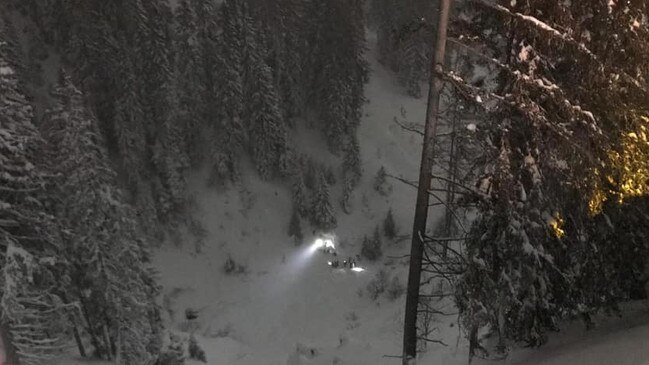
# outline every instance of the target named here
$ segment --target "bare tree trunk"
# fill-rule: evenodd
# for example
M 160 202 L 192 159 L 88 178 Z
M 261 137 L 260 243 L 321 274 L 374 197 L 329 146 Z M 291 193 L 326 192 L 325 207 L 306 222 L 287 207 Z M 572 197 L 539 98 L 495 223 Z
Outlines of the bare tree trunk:
M 453 213 L 453 206 L 455 199 L 455 181 L 457 177 L 457 157 L 456 153 L 457 148 L 456 144 L 458 119 L 457 114 L 457 102 L 454 107 L 451 123 L 451 129 L 449 155 L 449 181 L 447 182 L 446 201 L 446 208 L 444 222 L 444 228 L 443 237 L 451 237 L 453 233 L 453 221 L 455 217 Z M 449 242 L 443 242 L 443 257 L 447 257 L 447 254 Z
M 403 352 L 402 360 L 404 365 L 414 364 L 417 350 L 417 318 L 422 262 L 424 246 L 423 238 L 426 230 L 429 202 L 429 190 L 431 182 L 433 155 L 433 143 L 436 132 L 440 98 L 443 82 L 441 75 L 445 57 L 446 38 L 451 0 L 441 0 L 440 6 L 436 46 L 433 60 L 431 76 L 424 137 L 419 177 L 417 198 L 413 225 L 408 282 L 404 323 Z
M 19 358 L 15 348 L 13 347 L 11 334 L 9 330 L 9 324 L 2 322 L 0 325 L 0 349 L 3 349 L 4 354 L 5 358 L 5 363 L 9 365 L 20 365 Z
M 103 335 L 105 346 L 108 348 L 106 352 L 107 360 L 112 361 L 113 359 L 114 351 L 111 351 L 111 342 L 109 334 L 107 325 L 102 325 L 103 331 Z
M 76 320 L 72 320 L 72 323 L 73 335 L 77 346 L 81 357 L 86 359 L 87 355 L 77 326 Z
M 108 352 L 108 348 L 103 346 L 101 342 L 90 321 L 91 320 L 89 314 L 87 307 L 83 298 L 79 295 L 79 300 L 81 307 L 82 314 L 86 324 L 86 332 L 90 335 L 91 343 L 94 348 L 95 354 L 101 358 L 104 354 Z

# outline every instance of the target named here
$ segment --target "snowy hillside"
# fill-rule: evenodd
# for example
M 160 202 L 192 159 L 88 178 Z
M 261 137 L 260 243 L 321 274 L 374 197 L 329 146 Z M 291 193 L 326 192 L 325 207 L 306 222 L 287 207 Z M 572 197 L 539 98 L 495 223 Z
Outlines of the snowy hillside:
M 366 286 L 381 269 L 405 285 L 406 277 L 404 260 L 388 259 L 376 264 L 361 263 L 364 273 L 330 269 L 326 264 L 328 256 L 310 248 L 316 237 L 307 232 L 303 245 L 296 248 L 286 234 L 291 205 L 289 191 L 282 186 L 259 182 L 252 172 L 244 180 L 245 189 L 220 192 L 198 185 L 194 187 L 200 209 L 201 222 L 209 230 L 201 254 L 195 254 L 193 245 L 167 246 L 157 254 L 156 261 L 165 290 L 166 302 L 173 310 L 170 317 L 172 331 L 185 334 L 195 327 L 201 345 L 206 351 L 209 364 L 398 364 L 401 344 L 404 297 L 392 301 L 383 294 L 375 301 L 369 299 Z M 392 206 L 401 234 L 407 234 L 410 228 L 415 191 L 410 187 L 392 180 L 392 194 L 381 196 L 372 187 L 376 171 L 383 165 L 390 174 L 416 179 L 420 139 L 392 122 L 404 107 L 410 122 L 422 121 L 425 109 L 424 101 L 406 97 L 393 80 L 393 76 L 371 57 L 372 79 L 365 90 L 368 102 L 359 132 L 364 172 L 363 180 L 356 193 L 353 215 L 338 212 L 339 226 L 333 233 L 342 256 L 358 254 L 363 235 L 370 235 Z M 615 322 L 610 333 L 601 330 L 587 339 L 580 323 L 567 335 L 562 335 L 540 350 L 515 351 L 505 364 L 569 364 L 578 363 L 601 364 L 643 364 L 649 357 L 646 347 L 649 331 L 647 309 L 637 309 L 631 322 L 644 324 L 636 327 Z M 436 335 L 449 346 L 431 345 L 424 364 L 466 364 L 468 344 L 459 335 L 455 318 L 440 318 Z M 311 130 L 301 130 L 300 136 L 302 151 L 325 162 L 333 158 Z M 385 256 L 401 256 L 407 252 L 408 241 L 388 242 L 384 239 Z M 224 264 L 229 255 L 246 268 L 245 274 L 224 274 Z M 186 322 L 184 312 L 187 308 L 199 309 L 199 317 L 193 326 Z M 626 352 L 636 354 L 625 362 L 619 362 Z M 335 191 L 336 200 L 341 192 Z
M 316 348 L 318 354 L 312 361 L 330 364 L 337 357 L 344 363 L 390 363 L 395 361 L 382 356 L 399 354 L 403 303 L 401 297 L 393 302 L 383 297 L 374 303 L 363 291 L 381 268 L 405 283 L 404 266 L 394 259 L 374 264 L 359 263 L 367 270 L 363 272 L 329 269 L 326 254 L 312 251 L 310 247 L 315 238 L 310 230 L 305 230 L 305 242 L 296 248 L 286 233 L 291 207 L 290 192 L 282 186 L 260 182 L 253 172 L 243 178 L 245 190 L 216 191 L 202 186 L 195 186 L 201 221 L 209 232 L 200 255 L 192 254 L 193 246 L 167 247 L 158 253 L 156 263 L 174 311 L 174 330 L 182 328 L 185 308 L 200 308 L 199 333 L 210 364 L 286 364 L 298 344 Z M 333 232 L 340 254 L 345 257 L 358 255 L 363 236 L 372 234 L 376 226 L 382 222 L 389 208 L 393 209 L 401 235 L 409 231 L 415 192 L 410 186 L 390 180 L 392 192 L 385 197 L 373 189 L 374 178 L 381 165 L 391 174 L 415 180 L 420 150 L 417 136 L 404 131 L 392 121 L 404 106 L 410 121 L 422 121 L 425 107 L 423 100 L 414 100 L 402 94 L 384 69 L 373 61 L 373 71 L 366 95 L 369 101 L 359 132 L 364 175 L 353 202 L 354 212 L 348 216 L 338 208 L 338 228 Z M 316 131 L 300 130 L 301 151 L 325 162 L 333 158 L 319 140 Z M 223 267 L 228 255 L 247 268 L 244 274 L 225 275 Z M 403 255 L 407 248 L 406 242 L 395 243 L 384 240 L 385 255 Z M 333 190 L 334 199 L 338 202 L 341 191 Z M 245 201 L 252 201 L 247 210 Z

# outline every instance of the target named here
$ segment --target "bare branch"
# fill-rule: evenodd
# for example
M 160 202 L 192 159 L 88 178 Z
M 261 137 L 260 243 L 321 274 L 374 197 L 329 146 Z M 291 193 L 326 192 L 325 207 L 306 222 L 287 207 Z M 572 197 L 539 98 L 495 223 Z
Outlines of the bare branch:
M 430 339 L 428 338 L 420 337 L 417 339 L 422 340 L 427 342 L 436 343 L 442 345 L 446 347 L 448 347 L 448 345 L 442 341 L 440 340 Z
M 392 120 L 403 129 L 407 131 L 415 133 L 420 135 L 423 136 L 424 134 L 423 132 L 414 128 L 410 127 L 409 127 L 398 121 L 398 120 L 396 117 Z

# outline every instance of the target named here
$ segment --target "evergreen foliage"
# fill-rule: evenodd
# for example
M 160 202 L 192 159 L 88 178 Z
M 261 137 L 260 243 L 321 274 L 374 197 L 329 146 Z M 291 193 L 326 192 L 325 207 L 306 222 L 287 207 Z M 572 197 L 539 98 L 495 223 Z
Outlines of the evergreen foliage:
M 436 2 L 421 0 L 409 1 L 389 0 L 372 0 L 370 4 L 370 17 L 377 34 L 377 44 L 379 56 L 382 63 L 396 72 L 400 83 L 409 95 L 417 98 L 422 97 L 421 82 L 425 81 L 428 74 L 432 57 L 431 46 L 435 32 L 434 25 L 430 18 L 435 12 Z
M 457 284 L 456 300 L 474 350 L 478 347 L 476 333 L 480 327 L 489 326 L 498 336 L 498 348 L 505 349 L 509 341 L 520 341 L 532 345 L 542 344 L 560 319 L 579 314 L 587 315 L 601 309 L 614 309 L 620 300 L 625 300 L 641 278 L 642 265 L 627 253 L 644 253 L 646 246 L 635 239 L 612 242 L 612 233 L 621 227 L 618 214 L 633 216 L 634 197 L 646 192 L 646 163 L 635 164 L 627 157 L 636 156 L 633 161 L 647 161 L 644 135 L 649 119 L 649 89 L 645 77 L 649 52 L 647 32 L 637 19 L 648 10 L 645 2 L 611 3 L 592 1 L 558 3 L 539 0 L 524 2 L 497 1 L 474 1 L 462 8 L 456 26 L 466 37 L 476 36 L 476 43 L 491 59 L 489 69 L 496 74 L 494 86 L 477 86 L 464 82 L 458 74 L 450 74 L 448 80 L 477 103 L 487 116 L 481 125 L 478 142 L 484 149 L 481 177 L 475 186 L 479 214 L 470 231 L 466 245 L 466 268 Z M 608 280 L 613 276 L 632 280 Z M 635 263 L 625 267 L 622 262 Z M 493 101 L 495 107 L 485 107 Z
M 318 172 L 317 185 L 317 190 L 315 191 L 315 195 L 312 201 L 311 212 L 312 216 L 311 219 L 314 226 L 322 230 L 331 230 L 337 226 L 337 221 L 331 203 L 330 204 L 329 189 L 322 171 Z
M 30 365 L 47 362 L 66 346 L 67 339 L 66 335 L 67 325 L 64 320 L 71 307 L 65 304 L 59 295 L 59 286 L 64 284 L 65 278 L 62 274 L 59 254 L 61 241 L 56 231 L 56 224 L 44 208 L 45 204 L 44 187 L 48 180 L 39 158 L 43 156 L 44 147 L 38 131 L 32 123 L 33 112 L 20 86 L 18 73 L 11 64 L 19 65 L 21 60 L 16 58 L 9 62 L 8 58 L 17 56 L 17 51 L 11 49 L 16 44 L 7 41 L 8 37 L 0 28 L 0 185 L 2 192 L 0 199 L 0 273 L 0 310 L 2 314 L 0 325 L 4 335 L 11 340 L 6 344 L 5 352 L 8 360 Z
M 383 223 L 383 232 L 386 237 L 391 239 L 395 238 L 397 234 L 397 230 L 395 222 L 393 217 L 392 210 L 391 208 L 390 208 Z
M 161 222 L 171 228 L 187 209 L 187 175 L 192 167 L 210 165 L 214 182 L 236 181 L 246 151 L 263 180 L 297 175 L 288 130 L 313 111 L 332 151 L 344 153 L 343 180 L 347 197 L 360 180 L 361 171 L 356 130 L 361 117 L 364 84 L 368 81 L 368 68 L 365 58 L 365 19 L 362 1 L 238 0 L 180 0 L 172 10 L 167 1 L 100 2 L 13 0 L 0 4 L 0 37 L 1 117 L 2 188 L 0 232 L 14 254 L 2 258 L 4 275 L 22 283 L 29 282 L 28 268 L 43 281 L 6 289 L 7 320 L 0 327 L 15 331 L 23 323 L 41 322 L 52 344 L 64 343 L 70 330 L 90 342 L 97 356 L 129 364 L 147 363 L 160 351 L 160 324 L 154 299 L 159 291 L 148 267 L 148 242 L 143 237 L 161 233 Z M 327 186 L 337 182 L 331 167 L 324 176 L 311 161 L 310 172 L 293 181 L 295 218 L 307 217 L 324 230 L 337 225 Z M 49 99 L 41 130 L 48 144 L 44 148 L 38 131 L 32 124 L 33 115 L 23 83 L 35 86 L 45 48 L 61 55 L 61 66 L 68 72 Z M 9 9 L 20 11 L 35 30 L 23 56 L 8 17 Z M 45 291 L 42 305 L 47 314 L 18 310 L 33 293 Z M 52 170 L 45 178 L 38 160 L 47 158 Z M 18 340 L 14 347 L 26 348 Z M 53 284 L 52 277 L 64 278 Z
M 65 228 L 66 243 L 61 253 L 67 263 L 71 282 L 65 291 L 66 299 L 78 301 L 86 319 L 85 332 L 91 339 L 96 352 L 107 359 L 120 358 L 126 364 L 142 364 L 158 355 L 161 326 L 156 301 L 159 290 L 149 269 L 149 254 L 138 230 L 134 212 L 124 201 L 120 191 L 116 187 L 115 174 L 109 165 L 106 152 L 102 146 L 95 120 L 84 107 L 82 95 L 71 83 L 70 79 L 64 76 L 53 93 L 57 100 L 57 105 L 47 112 L 43 127 L 54 156 L 54 168 L 60 177 L 52 189 L 52 193 L 59 197 L 58 203 L 54 205 L 56 217 Z
M 361 248 L 361 255 L 371 261 L 375 261 L 382 257 L 382 242 L 380 234 L 379 227 L 377 226 L 372 237 L 370 238 L 365 235 Z
M 300 245 L 303 240 L 303 235 L 299 216 L 298 212 L 294 209 L 291 215 L 291 218 L 289 224 L 288 233 L 289 237 L 293 238 L 296 245 Z
M 206 356 L 206 355 L 203 349 L 199 346 L 195 336 L 193 334 L 191 335 L 190 336 L 188 346 L 188 350 L 189 358 L 192 359 L 206 363 L 207 363 Z

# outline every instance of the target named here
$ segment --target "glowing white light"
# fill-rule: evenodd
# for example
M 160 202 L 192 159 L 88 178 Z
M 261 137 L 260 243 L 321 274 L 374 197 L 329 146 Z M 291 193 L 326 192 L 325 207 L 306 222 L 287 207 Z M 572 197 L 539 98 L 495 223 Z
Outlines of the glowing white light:
M 320 248 L 325 246 L 325 241 L 324 241 L 321 239 L 316 239 L 314 244 L 316 248 Z
M 332 262 L 330 261 L 329 261 L 326 263 L 330 266 L 332 266 Z
M 335 247 L 332 240 L 324 240 L 324 247 L 327 248 L 335 249 Z
M 366 270 L 360 267 L 355 267 L 350 270 L 357 272 L 362 272 Z

